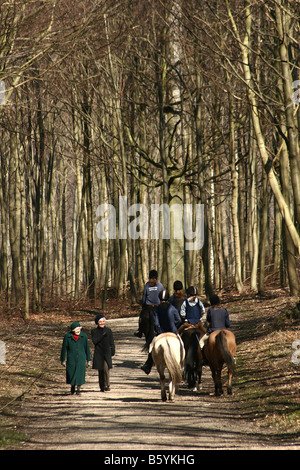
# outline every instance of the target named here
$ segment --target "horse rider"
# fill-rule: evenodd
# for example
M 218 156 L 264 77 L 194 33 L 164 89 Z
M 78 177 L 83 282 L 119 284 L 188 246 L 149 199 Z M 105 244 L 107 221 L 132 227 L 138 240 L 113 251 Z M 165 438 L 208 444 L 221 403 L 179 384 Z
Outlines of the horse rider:
M 154 313 L 154 325 L 155 331 L 159 334 L 167 332 L 172 332 L 177 334 L 179 328 L 182 322 L 181 318 L 178 311 L 169 301 L 169 295 L 168 291 L 164 289 L 159 295 L 161 303 L 155 308 Z
M 181 334 L 185 328 L 192 327 L 198 328 L 202 323 L 201 319 L 204 313 L 205 313 L 205 309 L 202 303 L 198 297 L 198 292 L 196 287 L 192 286 L 187 289 L 186 294 L 187 294 L 187 298 L 182 304 L 180 312 L 180 315 L 184 322 L 179 329 L 177 333 Z
M 172 296 L 171 296 L 169 300 L 170 304 L 174 305 L 180 314 L 180 312 L 182 304 L 186 298 L 186 294 L 184 293 L 182 281 L 178 280 L 174 282 L 173 286 L 174 292 Z
M 181 324 L 181 319 L 178 311 L 173 305 L 169 303 L 169 295 L 168 291 L 164 289 L 159 294 L 160 303 L 154 310 L 154 328 L 157 335 L 167 332 L 171 332 L 177 335 L 178 328 Z M 153 365 L 153 360 L 152 355 L 150 352 L 147 359 L 145 363 L 141 368 L 147 375 L 151 372 L 151 369 Z
M 151 270 L 149 274 L 149 281 L 145 284 L 143 292 L 142 303 L 142 310 L 139 317 L 139 322 L 138 331 L 133 334 L 141 339 L 143 334 L 141 330 L 141 320 L 144 312 L 149 309 L 153 311 L 154 308 L 160 304 L 159 294 L 164 288 L 162 284 L 158 280 L 158 274 L 156 270 Z
M 220 300 L 218 296 L 214 294 L 210 297 L 210 301 L 211 307 L 207 310 L 206 321 L 208 325 L 208 329 L 205 335 L 201 339 L 199 344 L 201 349 L 203 349 L 206 343 L 209 338 L 209 334 L 215 330 L 228 329 L 230 328 L 230 321 L 228 312 L 226 308 L 220 306 Z

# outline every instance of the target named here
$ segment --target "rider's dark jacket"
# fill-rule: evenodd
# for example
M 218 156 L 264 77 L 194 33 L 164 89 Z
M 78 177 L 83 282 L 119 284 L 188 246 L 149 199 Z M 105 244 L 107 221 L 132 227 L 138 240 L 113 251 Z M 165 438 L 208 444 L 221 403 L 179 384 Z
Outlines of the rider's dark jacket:
M 184 313 L 184 319 L 190 323 L 190 324 L 194 325 L 199 322 L 201 318 L 205 311 L 204 307 L 202 303 L 199 299 L 195 299 L 197 300 L 191 304 L 188 299 L 186 299 L 183 304 L 181 308 L 181 316 L 183 316 L 183 311 Z
M 177 330 L 181 323 L 181 319 L 178 311 L 172 304 L 164 302 L 155 308 L 154 313 L 154 323 L 155 329 L 158 334 L 166 332 L 172 332 L 177 334 Z
M 206 319 L 207 321 L 210 325 L 208 331 L 209 334 L 213 331 L 221 329 L 228 329 L 230 326 L 230 321 L 228 312 L 226 308 L 222 308 L 216 309 L 212 307 L 210 307 L 207 312 L 207 316 Z

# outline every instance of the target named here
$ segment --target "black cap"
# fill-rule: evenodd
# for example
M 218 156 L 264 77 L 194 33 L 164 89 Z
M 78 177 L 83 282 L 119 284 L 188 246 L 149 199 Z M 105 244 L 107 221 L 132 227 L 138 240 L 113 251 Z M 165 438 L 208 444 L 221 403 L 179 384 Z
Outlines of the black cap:
M 105 317 L 104 316 L 103 314 L 98 314 L 95 318 L 95 324 L 97 325 L 100 319 Z
M 183 285 L 181 281 L 178 280 L 174 282 L 173 286 L 174 290 L 181 290 L 183 289 Z

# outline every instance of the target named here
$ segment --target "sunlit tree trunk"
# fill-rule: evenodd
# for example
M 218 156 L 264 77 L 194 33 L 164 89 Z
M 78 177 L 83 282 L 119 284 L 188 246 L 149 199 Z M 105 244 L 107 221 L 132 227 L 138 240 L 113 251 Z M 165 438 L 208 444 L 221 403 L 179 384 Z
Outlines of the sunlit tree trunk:
M 242 273 L 241 256 L 240 231 L 238 213 L 238 178 L 236 166 L 236 156 L 235 133 L 235 127 L 234 110 L 231 96 L 229 93 L 229 145 L 231 177 L 232 190 L 231 205 L 234 240 L 235 264 L 235 280 L 236 286 L 239 292 L 243 291 Z
M 249 152 L 250 187 L 249 216 L 249 234 L 250 254 L 251 252 L 250 261 L 251 270 L 250 283 L 251 290 L 257 293 L 258 287 L 257 280 L 259 245 L 258 211 L 257 210 L 258 206 L 257 183 L 257 147 L 251 120 L 250 118 L 250 139 L 249 143 L 250 147 Z

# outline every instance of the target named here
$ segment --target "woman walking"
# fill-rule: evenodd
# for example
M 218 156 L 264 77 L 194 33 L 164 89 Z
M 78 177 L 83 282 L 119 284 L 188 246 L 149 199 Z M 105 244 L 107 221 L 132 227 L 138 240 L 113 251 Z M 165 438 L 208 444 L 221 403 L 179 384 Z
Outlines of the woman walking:
M 105 325 L 106 321 L 104 315 L 100 314 L 95 317 L 96 328 L 92 329 L 91 334 L 92 341 L 95 346 L 93 361 L 93 369 L 98 370 L 99 384 L 101 392 L 110 391 L 110 381 L 109 372 L 112 367 L 112 357 L 115 353 L 115 346 L 112 332 L 110 328 Z
M 79 395 L 81 385 L 85 383 L 86 362 L 91 361 L 91 357 L 87 335 L 83 332 L 79 322 L 73 322 L 70 327 L 70 332 L 65 335 L 63 341 L 60 358 L 61 364 L 66 367 L 66 383 L 71 385 L 71 394 L 75 394 L 75 387 L 77 386 L 76 394 Z

